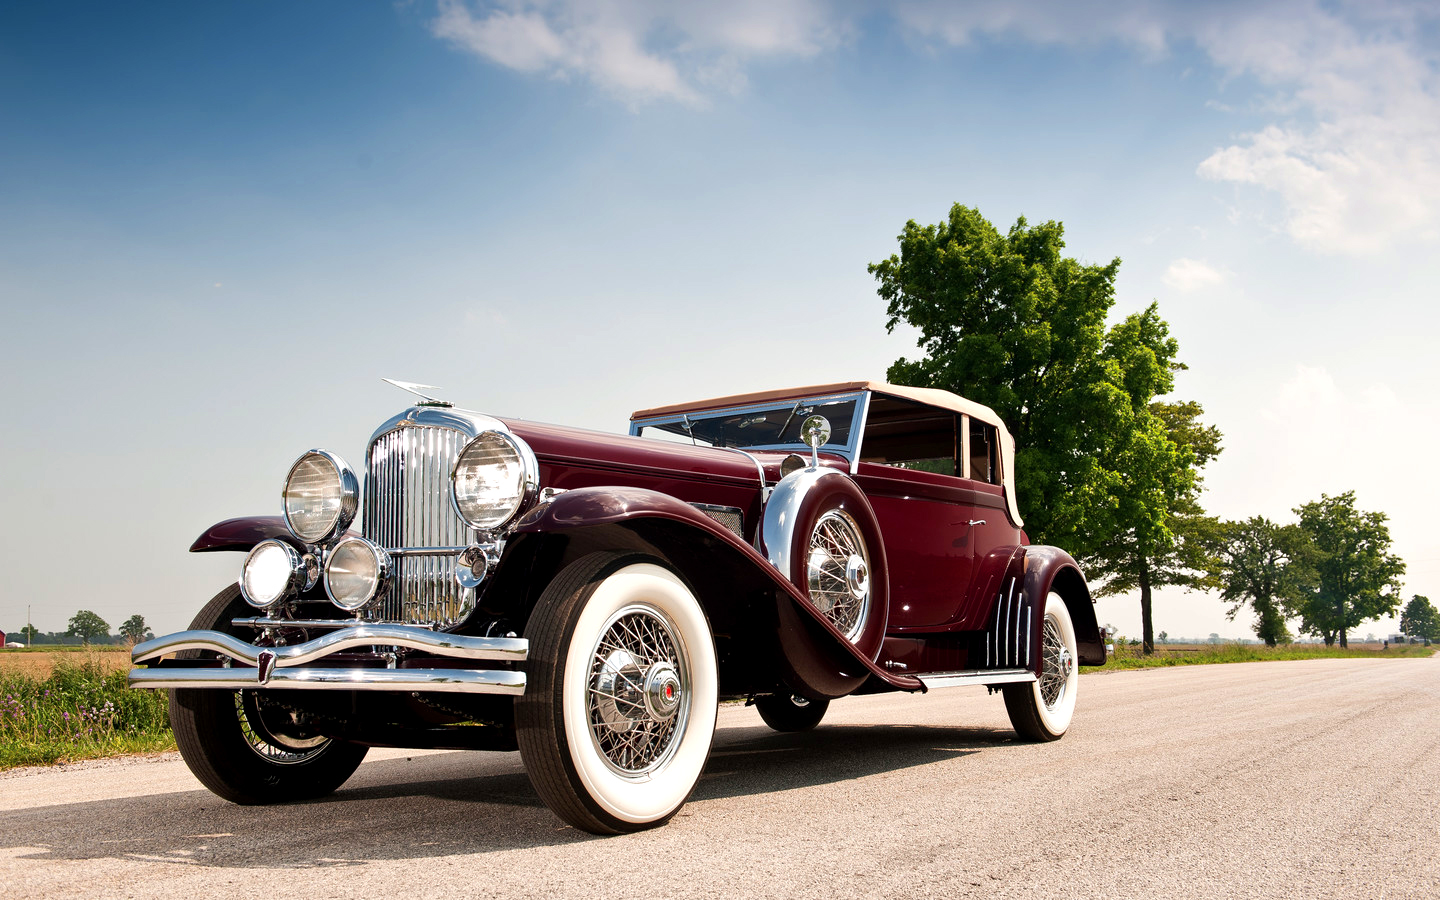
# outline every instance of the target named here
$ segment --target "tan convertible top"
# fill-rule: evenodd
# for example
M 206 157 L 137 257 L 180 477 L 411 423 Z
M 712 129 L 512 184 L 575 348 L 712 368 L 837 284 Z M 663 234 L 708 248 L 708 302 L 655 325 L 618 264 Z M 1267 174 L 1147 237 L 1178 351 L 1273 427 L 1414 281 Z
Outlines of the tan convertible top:
M 632 421 L 661 416 L 742 406 L 779 400 L 807 398 L 868 390 L 966 414 L 1003 429 L 1004 424 L 992 409 L 944 390 L 904 386 L 874 381 L 854 381 L 747 393 L 670 405 L 637 411 L 630 416 Z
M 1013 473 L 1015 448 L 1014 441 L 1005 424 L 991 408 L 940 389 L 912 387 L 874 381 L 854 381 L 747 393 L 639 410 L 632 414 L 631 421 L 695 412 L 730 408 L 790 399 L 806 399 L 867 390 L 961 413 L 996 427 L 1000 443 L 1002 479 L 1010 514 L 1017 526 L 1023 525 L 1016 502 Z

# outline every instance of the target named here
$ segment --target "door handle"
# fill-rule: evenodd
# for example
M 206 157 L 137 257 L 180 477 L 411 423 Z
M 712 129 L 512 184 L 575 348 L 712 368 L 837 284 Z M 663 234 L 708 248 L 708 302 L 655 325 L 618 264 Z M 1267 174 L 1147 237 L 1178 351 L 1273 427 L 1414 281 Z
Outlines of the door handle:
M 968 523 L 969 526 L 984 525 L 986 524 L 986 520 L 982 519 L 980 520 L 969 520 Z

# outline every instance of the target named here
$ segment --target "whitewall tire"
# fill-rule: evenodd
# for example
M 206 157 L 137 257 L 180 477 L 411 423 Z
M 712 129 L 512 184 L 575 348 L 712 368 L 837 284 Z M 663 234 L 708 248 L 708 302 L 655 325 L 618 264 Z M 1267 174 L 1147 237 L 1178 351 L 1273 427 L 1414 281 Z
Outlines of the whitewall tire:
M 517 736 L 526 769 L 542 798 L 557 815 L 576 828 L 602 834 L 634 831 L 659 825 L 675 815 L 688 799 L 708 759 L 718 707 L 717 662 L 708 620 L 695 596 L 674 572 L 654 558 L 622 553 L 596 553 L 572 563 L 547 586 L 525 630 L 530 643 L 526 692 L 516 704 Z
M 1024 738 L 1036 741 L 1051 741 L 1059 739 L 1069 729 L 1074 713 L 1079 677 L 1076 635 L 1072 620 L 1064 601 L 1057 593 L 1052 592 L 1046 597 L 1041 638 L 1041 672 L 1038 682 L 1005 686 L 1003 693 L 1008 714 L 1018 734 Z

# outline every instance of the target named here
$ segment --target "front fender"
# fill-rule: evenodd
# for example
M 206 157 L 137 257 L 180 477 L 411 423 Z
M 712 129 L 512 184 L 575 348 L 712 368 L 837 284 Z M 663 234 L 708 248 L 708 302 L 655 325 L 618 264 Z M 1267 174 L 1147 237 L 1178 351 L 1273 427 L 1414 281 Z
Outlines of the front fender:
M 227 519 L 209 527 L 190 545 L 189 552 L 236 551 L 247 552 L 260 542 L 271 538 L 285 541 L 301 552 L 305 552 L 305 546 L 290 533 L 283 516 L 252 516 Z
M 778 639 L 795 688 L 818 697 L 840 696 L 853 690 L 869 674 L 897 689 L 915 691 L 925 689 L 916 677 L 891 673 L 857 650 L 785 575 L 748 543 L 694 507 L 667 494 L 642 488 L 609 486 L 570 490 L 526 514 L 515 527 L 517 535 L 571 532 L 615 526 L 636 528 L 658 521 L 702 531 L 730 555 L 725 567 L 736 582 L 749 573 L 757 575 L 775 596 L 777 607 Z M 730 586 L 723 581 L 692 584 L 707 611 L 728 601 Z

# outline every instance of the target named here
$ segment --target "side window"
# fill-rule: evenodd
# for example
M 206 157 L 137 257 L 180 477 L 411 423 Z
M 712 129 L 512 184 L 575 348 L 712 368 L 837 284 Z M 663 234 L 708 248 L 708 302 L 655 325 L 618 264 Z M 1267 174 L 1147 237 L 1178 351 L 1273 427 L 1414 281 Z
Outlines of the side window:
M 970 478 L 994 484 L 999 483 L 998 451 L 996 430 L 994 426 L 983 423 L 971 418 L 969 424 Z
M 860 452 L 862 461 L 950 476 L 958 475 L 959 416 L 953 413 L 898 399 L 876 396 L 871 401 Z

